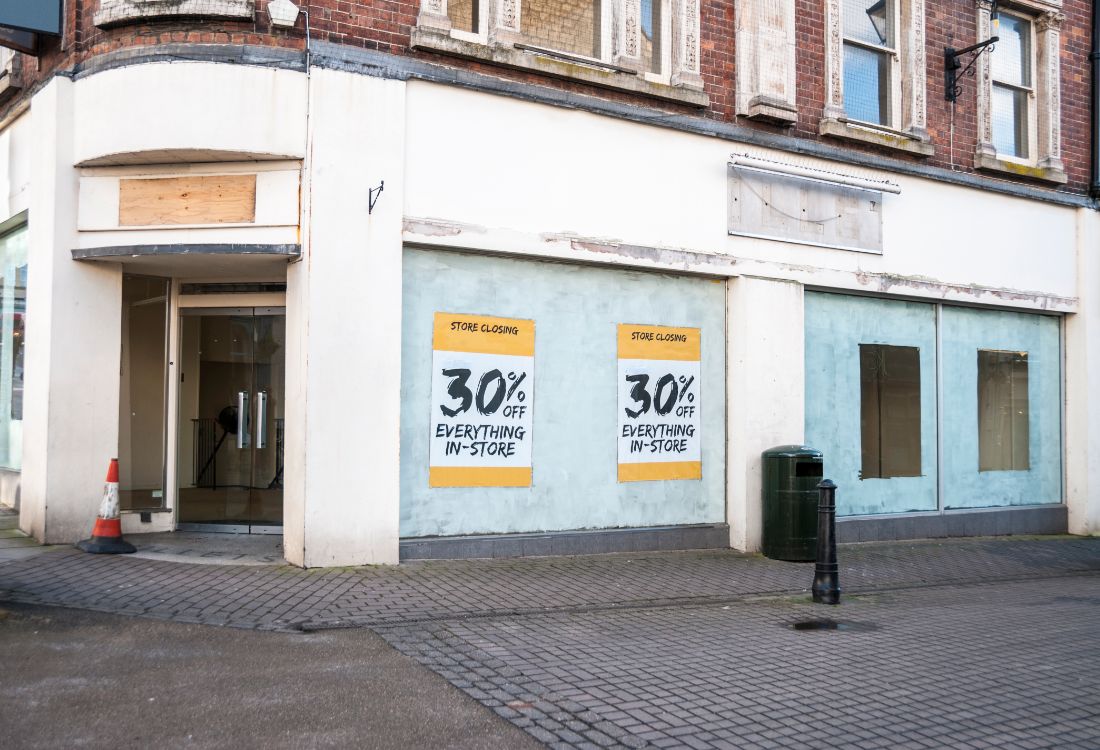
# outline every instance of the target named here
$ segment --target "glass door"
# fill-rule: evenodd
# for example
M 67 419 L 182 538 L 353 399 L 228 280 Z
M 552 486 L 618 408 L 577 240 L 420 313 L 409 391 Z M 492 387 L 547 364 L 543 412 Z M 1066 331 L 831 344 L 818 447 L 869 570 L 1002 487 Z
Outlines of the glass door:
M 226 531 L 242 533 L 281 533 L 282 517 L 283 425 L 283 397 L 285 377 L 285 318 L 282 308 L 241 308 L 209 309 L 197 308 L 182 311 L 179 361 L 178 458 L 178 527 L 182 529 Z

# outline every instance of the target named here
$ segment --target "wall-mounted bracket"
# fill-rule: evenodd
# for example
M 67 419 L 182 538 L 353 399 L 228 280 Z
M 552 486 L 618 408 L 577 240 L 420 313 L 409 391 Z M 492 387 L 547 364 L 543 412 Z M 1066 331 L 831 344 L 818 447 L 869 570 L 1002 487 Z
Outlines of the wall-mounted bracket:
M 372 214 L 377 201 L 384 189 L 384 181 L 380 181 L 379 187 L 375 188 L 369 189 L 368 204 L 368 215 Z
M 994 36 L 984 41 L 958 50 L 951 47 L 945 47 L 944 52 L 945 78 L 945 100 L 954 103 L 961 93 L 961 88 L 957 79 L 965 75 L 975 76 L 974 67 L 979 57 L 983 52 L 991 51 L 999 40 L 999 36 Z M 974 53 L 964 67 L 960 57 L 970 53 Z

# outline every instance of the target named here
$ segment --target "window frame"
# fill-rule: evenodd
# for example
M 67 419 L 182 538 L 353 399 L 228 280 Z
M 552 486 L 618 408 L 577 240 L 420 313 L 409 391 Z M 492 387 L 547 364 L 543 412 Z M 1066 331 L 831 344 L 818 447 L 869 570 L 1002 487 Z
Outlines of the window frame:
M 844 33 L 843 14 L 843 0 L 826 0 L 824 32 L 825 44 L 825 103 L 818 131 L 820 135 L 871 144 L 882 148 L 928 157 L 935 152 L 927 127 L 927 57 L 925 0 L 895 0 L 893 9 L 895 28 L 894 58 L 891 62 L 892 73 L 890 103 L 893 110 L 889 125 L 861 121 L 849 117 L 844 104 L 844 50 L 848 40 Z
M 902 28 L 901 23 L 900 2 L 896 0 L 883 0 L 892 11 L 894 34 L 894 46 L 878 45 L 848 36 L 845 32 L 843 20 L 843 1 L 842 5 L 841 36 L 841 68 L 843 76 L 845 47 L 850 45 L 880 55 L 885 54 L 888 61 L 888 86 L 886 122 L 880 123 L 856 119 L 848 115 L 847 105 L 845 103 L 845 111 L 848 121 L 872 128 L 883 128 L 896 131 L 901 108 L 900 41 Z
M 1023 86 L 998 80 L 993 71 L 994 66 L 990 63 L 991 111 L 992 117 L 992 92 L 999 87 L 1019 92 L 1026 92 L 1027 111 L 1025 116 L 1027 131 L 1026 146 L 1027 156 L 997 153 L 1000 159 L 1023 164 L 1037 164 L 1038 138 L 1038 110 L 1036 93 L 1038 72 L 1036 21 L 1035 17 L 1013 10 L 998 11 L 1001 16 L 1010 16 L 1026 22 L 1028 27 L 1028 50 L 1027 61 L 1030 86 Z M 991 55 L 997 53 L 994 45 Z
M 983 54 L 977 57 L 976 93 L 978 121 L 978 140 L 975 150 L 974 167 L 980 170 L 997 172 L 1059 184 L 1068 182 L 1061 156 L 1061 57 L 1060 30 L 1066 16 L 1061 12 L 1062 0 L 1011 0 L 998 7 L 998 13 L 1020 18 L 1029 22 L 1031 37 L 1031 91 L 1028 98 L 1028 157 L 1022 157 L 998 152 L 994 143 L 992 126 L 993 96 L 996 84 L 993 76 L 991 55 Z M 993 0 L 977 0 L 977 18 L 976 29 L 978 39 L 987 39 L 994 35 L 992 20 Z
M 592 57 L 527 43 L 521 32 L 524 0 L 482 0 L 478 4 L 479 29 L 477 33 L 453 28 L 448 12 L 448 0 L 422 0 L 417 21 L 411 32 L 411 47 L 423 49 L 589 83 L 602 87 L 628 91 L 699 107 L 709 106 L 710 100 L 704 89 L 700 68 L 701 44 L 700 0 L 653 0 L 661 4 L 661 32 L 664 36 L 661 52 L 662 71 L 659 75 L 646 70 L 641 37 L 641 0 L 600 0 L 600 57 Z

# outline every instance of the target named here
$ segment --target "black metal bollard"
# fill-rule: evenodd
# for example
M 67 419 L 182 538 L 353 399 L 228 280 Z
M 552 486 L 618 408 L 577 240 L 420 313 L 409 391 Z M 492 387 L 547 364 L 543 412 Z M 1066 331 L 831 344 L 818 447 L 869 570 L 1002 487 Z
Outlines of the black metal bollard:
M 817 555 L 812 592 L 813 602 L 834 605 L 840 604 L 840 594 L 835 529 L 835 498 L 836 486 L 830 479 L 825 479 L 817 485 L 819 497 L 817 537 Z

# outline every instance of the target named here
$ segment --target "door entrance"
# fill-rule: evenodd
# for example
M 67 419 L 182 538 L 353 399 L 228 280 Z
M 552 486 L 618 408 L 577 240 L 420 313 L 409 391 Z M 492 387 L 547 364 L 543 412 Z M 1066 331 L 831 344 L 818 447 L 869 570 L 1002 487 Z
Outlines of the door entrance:
M 181 312 L 179 369 L 178 464 L 178 529 L 222 532 L 282 534 L 285 353 L 285 308 L 250 308 L 186 309 Z

